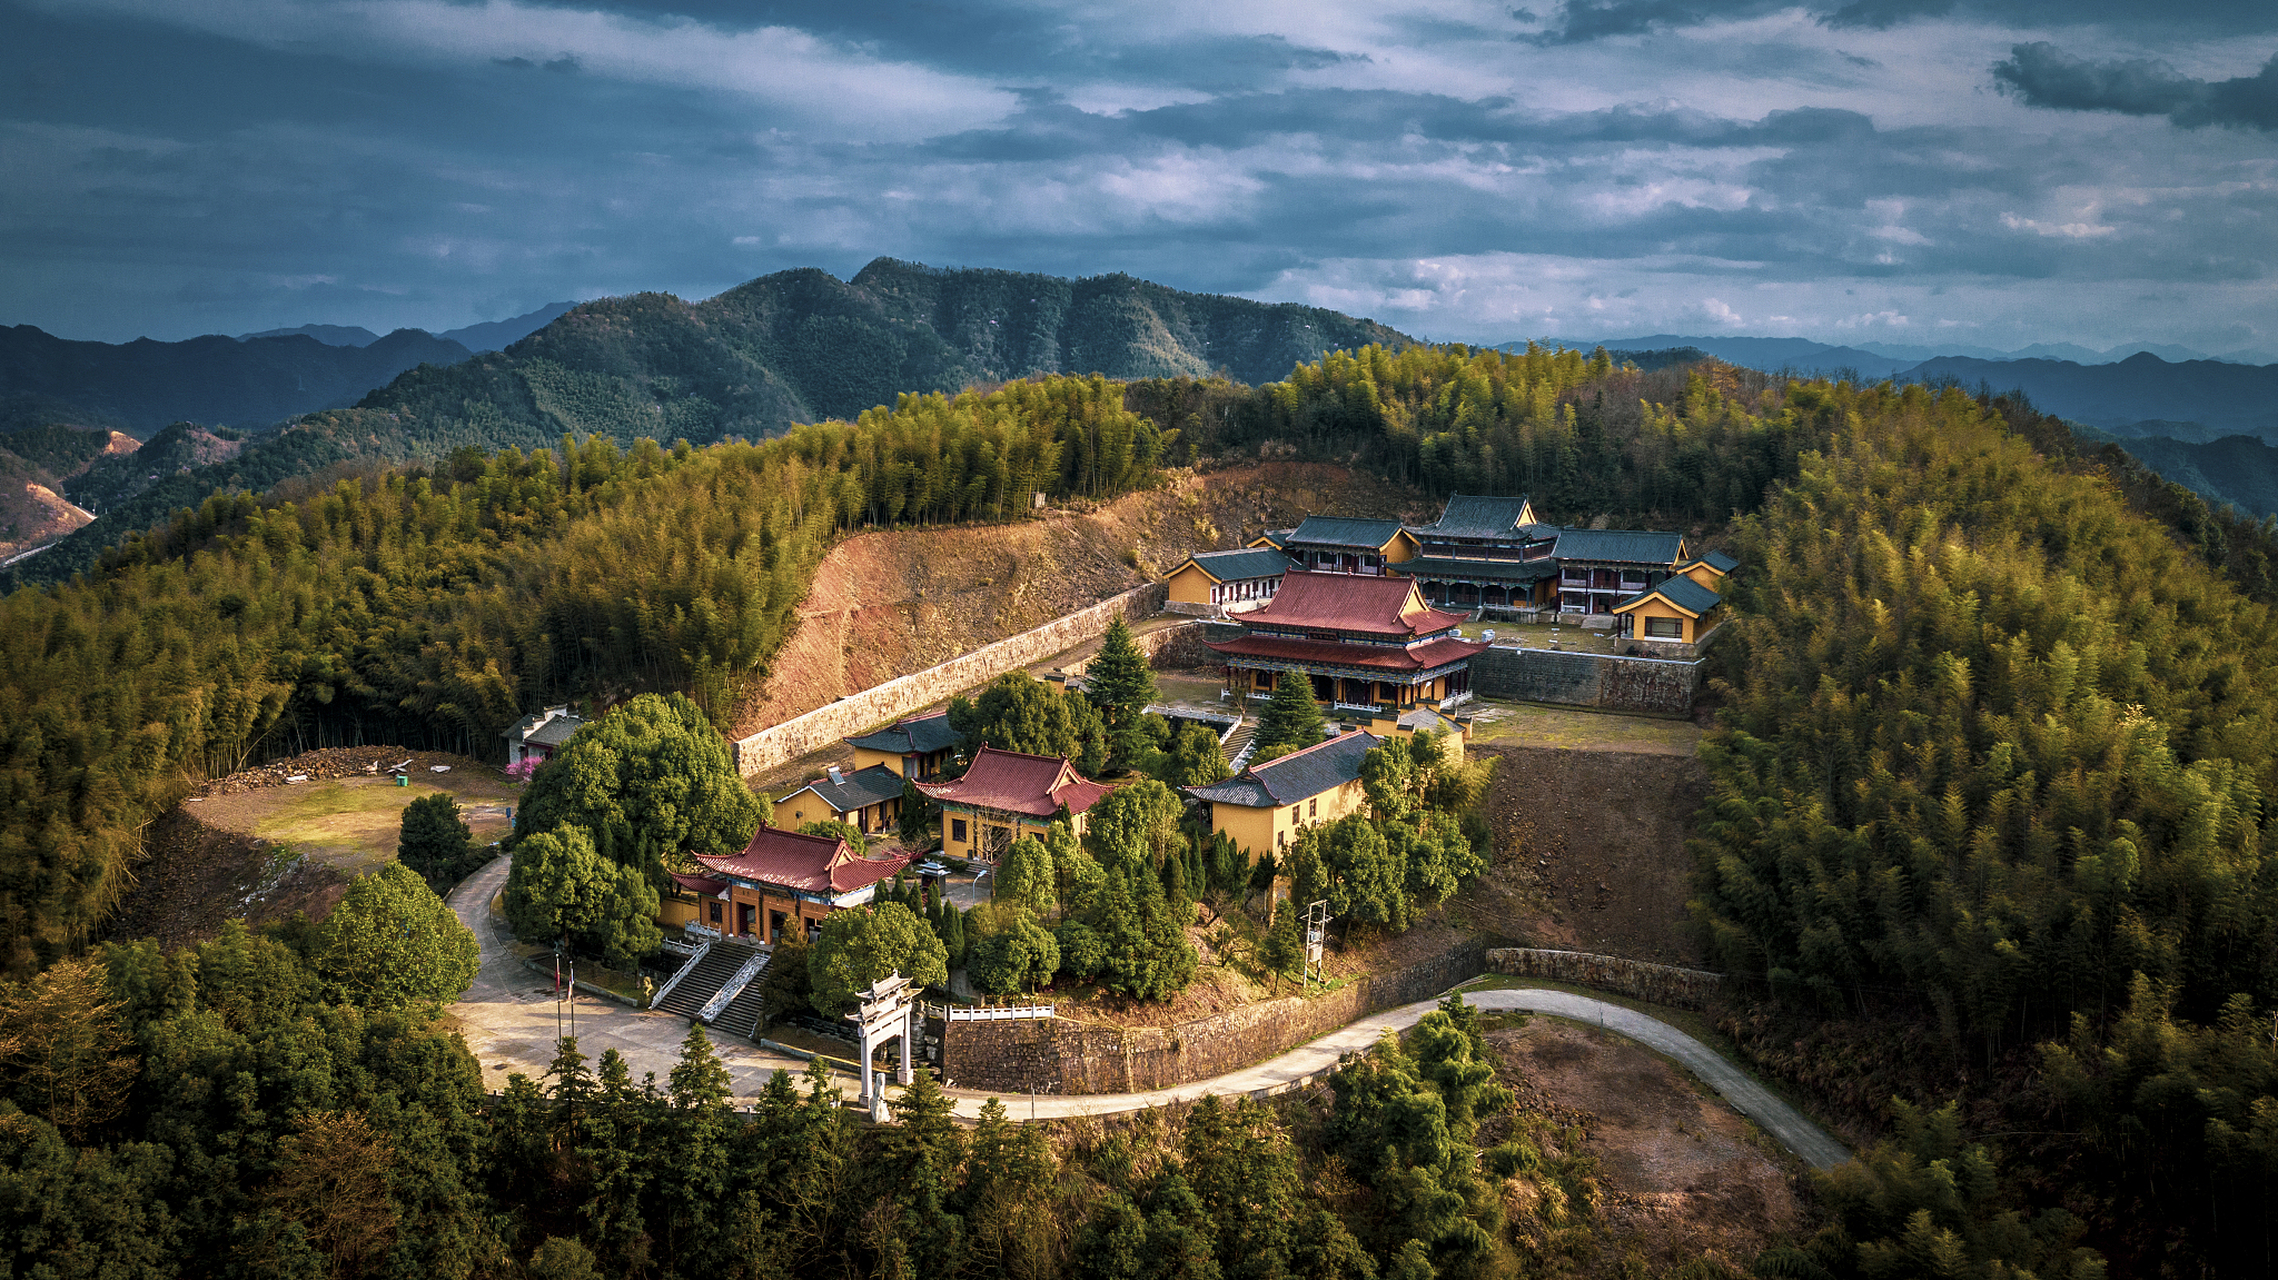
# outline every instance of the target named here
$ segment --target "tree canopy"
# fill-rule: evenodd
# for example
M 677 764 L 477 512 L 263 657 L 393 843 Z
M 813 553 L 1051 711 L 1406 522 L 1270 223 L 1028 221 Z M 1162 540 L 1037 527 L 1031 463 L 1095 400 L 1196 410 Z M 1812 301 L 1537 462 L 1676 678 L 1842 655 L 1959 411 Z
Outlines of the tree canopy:
M 945 945 L 928 924 L 900 902 L 885 902 L 835 911 L 825 918 L 819 935 L 808 951 L 812 1007 L 830 1018 L 855 1007 L 858 993 L 897 971 L 918 987 L 943 987 L 949 982 Z
M 1080 689 L 1057 690 L 1020 670 L 1000 675 L 975 699 L 953 698 L 948 709 L 949 724 L 961 734 L 968 754 L 984 744 L 1006 751 L 1070 758 L 1080 773 L 1093 778 L 1105 772 L 1110 752 L 1106 727 L 1098 711 Z
M 366 1008 L 440 1007 L 464 994 L 480 966 L 480 946 L 474 935 L 418 875 L 398 862 L 386 862 L 354 880 L 322 927 L 317 969 L 341 1000 Z
M 1322 741 L 1326 722 L 1304 673 L 1283 672 L 1279 674 L 1265 706 L 1259 712 L 1253 738 L 1253 762 L 1263 762 Z

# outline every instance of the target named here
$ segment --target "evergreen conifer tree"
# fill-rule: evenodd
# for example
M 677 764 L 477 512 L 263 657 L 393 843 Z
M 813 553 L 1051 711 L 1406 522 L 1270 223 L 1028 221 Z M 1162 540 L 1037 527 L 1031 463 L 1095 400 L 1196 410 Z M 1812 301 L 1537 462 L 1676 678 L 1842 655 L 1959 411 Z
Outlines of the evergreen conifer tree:
M 1252 761 L 1262 762 L 1322 741 L 1325 721 L 1319 705 L 1313 698 L 1309 678 L 1301 672 L 1283 672 L 1278 674 L 1273 692 L 1258 719 Z

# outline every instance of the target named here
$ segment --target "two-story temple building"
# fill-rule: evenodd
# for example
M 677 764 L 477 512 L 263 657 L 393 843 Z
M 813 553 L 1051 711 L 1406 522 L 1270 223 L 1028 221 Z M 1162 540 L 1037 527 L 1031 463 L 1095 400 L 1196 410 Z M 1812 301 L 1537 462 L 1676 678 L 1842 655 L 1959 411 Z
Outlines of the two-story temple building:
M 1469 689 L 1469 662 L 1487 646 L 1460 638 L 1460 616 L 1429 607 L 1413 579 L 1291 569 L 1271 603 L 1237 618 L 1245 634 L 1229 641 L 1205 642 L 1223 658 L 1227 689 L 1244 697 L 1266 697 L 1280 679 L 1308 679 L 1315 698 L 1343 710 L 1399 714 L 1421 705 L 1434 705 Z
M 1417 539 L 1396 520 L 1337 517 L 1310 515 L 1294 530 L 1270 533 L 1252 542 L 1252 547 L 1275 547 L 1299 568 L 1316 571 L 1381 576 L 1417 554 Z
M 918 784 L 918 789 L 942 808 L 943 855 L 995 864 L 1010 845 L 1023 836 L 1043 837 L 1061 810 L 1068 812 L 1072 831 L 1080 837 L 1086 832 L 1086 811 L 1112 788 L 1078 774 L 1069 759 L 998 750 L 984 743 L 961 778 L 945 782 Z
M 1474 608 L 1549 606 L 1557 600 L 1559 568 L 1554 552 L 1562 530 L 1538 522 L 1527 497 L 1498 497 L 1456 494 L 1450 497 L 1438 523 L 1407 530 L 1418 542 L 1418 556 L 1397 565 L 1396 570 L 1416 579 L 1428 603 L 1464 612 Z
M 1610 615 L 1623 602 L 1668 580 L 1686 559 L 1686 542 L 1683 534 L 1645 531 L 1566 529 L 1560 532 L 1552 552 L 1558 564 L 1557 601 L 1563 614 Z

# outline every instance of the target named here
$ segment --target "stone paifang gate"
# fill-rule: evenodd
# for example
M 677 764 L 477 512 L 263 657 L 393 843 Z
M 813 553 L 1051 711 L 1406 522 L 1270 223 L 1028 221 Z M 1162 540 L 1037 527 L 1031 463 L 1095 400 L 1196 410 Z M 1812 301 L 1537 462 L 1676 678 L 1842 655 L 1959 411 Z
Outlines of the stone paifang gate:
M 919 1006 L 910 980 L 895 972 L 877 981 L 870 989 L 860 994 L 860 1010 L 846 1017 L 857 1025 L 860 1049 L 861 1103 L 875 1120 L 885 1120 L 884 1095 L 872 1063 L 875 1051 L 897 1039 L 901 1040 L 896 1083 L 905 1086 L 914 1083 L 914 1061 L 919 1048 Z

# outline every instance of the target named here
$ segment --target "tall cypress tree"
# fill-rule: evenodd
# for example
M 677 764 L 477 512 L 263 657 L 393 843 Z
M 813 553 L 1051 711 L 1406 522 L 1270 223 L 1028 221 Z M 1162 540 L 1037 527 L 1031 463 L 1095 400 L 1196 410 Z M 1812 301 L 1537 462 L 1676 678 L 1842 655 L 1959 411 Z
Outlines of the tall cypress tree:
M 1253 761 L 1267 760 L 1322 741 L 1324 721 L 1319 704 L 1313 699 L 1309 679 L 1303 673 L 1283 672 L 1278 675 L 1272 695 L 1259 717 Z

